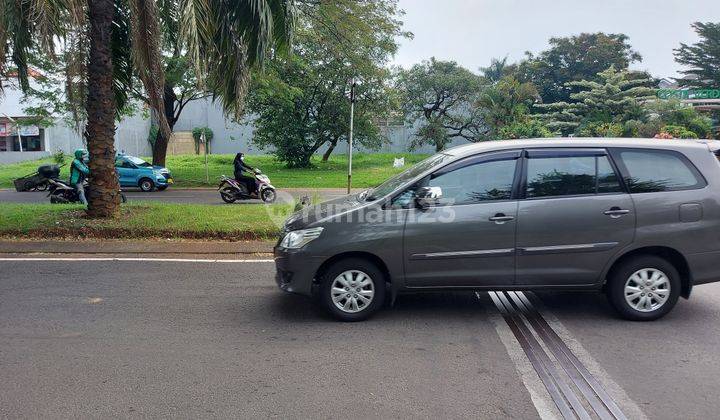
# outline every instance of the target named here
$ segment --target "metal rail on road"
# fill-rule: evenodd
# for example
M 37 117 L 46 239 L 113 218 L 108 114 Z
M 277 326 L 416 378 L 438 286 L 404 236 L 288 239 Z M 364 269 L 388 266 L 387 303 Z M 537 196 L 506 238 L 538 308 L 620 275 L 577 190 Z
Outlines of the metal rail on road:
M 626 417 L 604 388 L 590 373 L 547 322 L 523 292 L 487 292 L 525 353 L 561 414 L 565 419 L 591 419 L 586 406 L 590 408 L 594 416 L 604 420 L 626 420 Z M 557 366 L 561 367 L 565 374 L 563 376 Z M 551 353 L 557 363 L 556 365 L 550 357 Z M 579 391 L 581 396 L 576 393 L 575 388 Z M 549 355 L 545 348 L 549 349 Z

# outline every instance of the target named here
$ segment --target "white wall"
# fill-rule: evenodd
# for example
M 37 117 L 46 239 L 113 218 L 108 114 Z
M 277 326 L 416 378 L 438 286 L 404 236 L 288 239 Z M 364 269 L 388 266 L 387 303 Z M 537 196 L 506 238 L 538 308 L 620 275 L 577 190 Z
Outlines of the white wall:
M 59 150 L 69 154 L 79 148 L 85 148 L 82 134 L 73 127 L 69 126 L 62 120 L 57 120 L 55 124 L 45 129 L 45 152 L 0 152 L 0 163 L 7 163 L 32 160 L 49 155 Z M 115 145 L 117 151 L 124 151 L 129 154 L 141 156 L 147 156 L 151 155 L 150 145 L 147 141 L 150 125 L 150 120 L 144 117 L 142 111 L 134 116 L 125 118 L 116 124 Z M 26 117 L 23 109 L 29 105 L 21 102 L 23 97 L 21 91 L 10 84 L 4 88 L 4 96 L 0 97 L 0 115 L 5 114 L 11 117 Z

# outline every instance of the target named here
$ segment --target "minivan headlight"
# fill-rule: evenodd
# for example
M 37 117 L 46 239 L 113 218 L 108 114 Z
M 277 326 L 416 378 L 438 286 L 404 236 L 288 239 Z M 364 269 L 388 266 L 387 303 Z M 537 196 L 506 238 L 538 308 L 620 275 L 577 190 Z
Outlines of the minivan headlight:
M 292 231 L 287 233 L 282 240 L 280 244 L 281 247 L 289 249 L 297 249 L 301 248 L 313 240 L 318 238 L 324 229 L 321 227 Z

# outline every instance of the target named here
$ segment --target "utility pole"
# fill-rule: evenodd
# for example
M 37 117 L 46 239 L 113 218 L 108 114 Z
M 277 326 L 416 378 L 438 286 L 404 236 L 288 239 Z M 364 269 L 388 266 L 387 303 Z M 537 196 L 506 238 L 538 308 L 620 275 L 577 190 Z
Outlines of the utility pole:
M 205 100 L 205 126 L 202 130 L 201 136 L 201 140 L 204 144 L 205 152 L 205 164 L 206 180 L 206 184 L 209 184 L 209 177 L 208 156 L 208 151 L 209 145 L 207 141 L 206 131 L 209 125 L 209 109 L 208 111 L 209 105 L 206 98 Z
M 350 95 L 350 127 L 348 143 L 348 175 L 347 194 L 351 194 L 352 176 L 352 164 L 353 142 L 354 116 L 355 90 L 357 83 L 353 77 L 350 82 L 351 82 Z

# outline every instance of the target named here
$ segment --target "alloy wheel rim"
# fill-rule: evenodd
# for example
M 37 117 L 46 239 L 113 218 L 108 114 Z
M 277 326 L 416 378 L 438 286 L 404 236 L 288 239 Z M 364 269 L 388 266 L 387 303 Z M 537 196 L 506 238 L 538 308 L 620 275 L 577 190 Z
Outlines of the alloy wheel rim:
M 652 312 L 662 307 L 668 301 L 671 291 L 670 282 L 668 276 L 663 272 L 655 268 L 643 268 L 633 273 L 628 279 L 625 284 L 624 291 L 625 301 L 635 310 L 641 312 Z
M 373 300 L 375 295 L 374 284 L 370 276 L 363 272 L 358 270 L 348 270 L 337 276 L 332 283 L 330 292 L 333 304 L 340 310 L 346 313 L 358 313 L 369 307 Z
M 270 190 L 267 190 L 263 192 L 263 195 L 264 201 L 269 202 L 274 201 L 275 195 L 275 193 L 274 192 Z
M 148 190 L 151 189 L 151 185 L 148 181 L 144 181 L 146 182 L 143 182 L 143 188 L 144 190 Z

